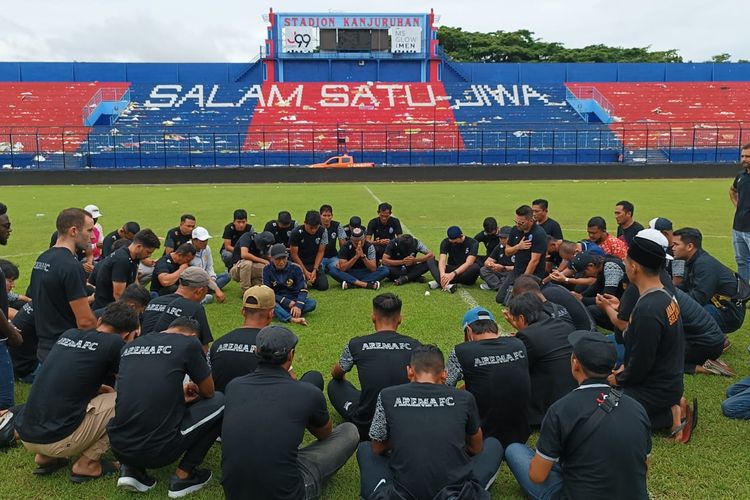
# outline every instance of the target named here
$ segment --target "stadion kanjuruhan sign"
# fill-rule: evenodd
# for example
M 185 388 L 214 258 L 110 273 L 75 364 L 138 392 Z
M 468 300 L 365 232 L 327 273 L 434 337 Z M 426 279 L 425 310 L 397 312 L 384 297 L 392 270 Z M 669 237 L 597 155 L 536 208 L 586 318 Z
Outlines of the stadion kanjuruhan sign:
M 353 15 L 294 15 L 278 14 L 278 23 L 282 28 L 291 27 L 308 27 L 332 29 L 344 29 L 348 28 L 357 29 L 367 28 L 372 29 L 385 29 L 403 27 L 417 27 L 424 28 L 426 16 L 420 15 L 405 15 L 397 16 L 377 14 Z

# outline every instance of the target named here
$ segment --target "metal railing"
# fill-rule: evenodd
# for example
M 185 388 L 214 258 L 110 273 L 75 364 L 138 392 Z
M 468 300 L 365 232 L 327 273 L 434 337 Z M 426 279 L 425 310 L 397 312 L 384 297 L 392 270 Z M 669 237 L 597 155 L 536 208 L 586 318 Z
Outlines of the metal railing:
M 129 93 L 129 88 L 100 88 L 82 109 L 82 123 L 86 123 L 87 121 L 101 103 L 107 101 L 119 101 Z
M 231 167 L 300 166 L 321 162 L 333 155 L 349 152 L 358 161 L 373 162 L 379 165 L 427 165 L 531 164 L 664 163 L 738 162 L 740 146 L 750 142 L 750 124 L 734 122 L 700 123 L 614 123 L 609 125 L 553 126 L 549 124 L 514 124 L 501 127 L 482 124 L 452 124 L 439 122 L 392 125 L 345 124 L 307 127 L 270 126 L 248 130 L 248 123 L 232 127 L 207 129 L 203 128 L 122 127 L 118 129 L 75 127 L 0 127 L 0 164 L 3 168 L 32 169 L 78 168 Z
M 596 87 L 590 86 L 568 85 L 566 88 L 576 99 L 590 99 L 597 103 L 609 116 L 615 116 L 615 107 Z

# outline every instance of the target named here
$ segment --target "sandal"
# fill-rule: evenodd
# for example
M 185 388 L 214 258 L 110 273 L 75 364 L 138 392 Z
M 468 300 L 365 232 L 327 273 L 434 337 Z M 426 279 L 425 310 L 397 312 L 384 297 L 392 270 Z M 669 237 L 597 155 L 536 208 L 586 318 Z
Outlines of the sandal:
M 105 460 L 101 460 L 101 474 L 94 476 L 75 474 L 71 471 L 70 476 L 70 480 L 74 483 L 81 484 L 107 476 L 118 473 L 120 469 L 118 465 L 111 461 Z
M 69 465 L 69 458 L 56 458 L 44 465 L 40 465 L 35 469 L 32 472 L 34 475 L 43 476 L 49 475 Z

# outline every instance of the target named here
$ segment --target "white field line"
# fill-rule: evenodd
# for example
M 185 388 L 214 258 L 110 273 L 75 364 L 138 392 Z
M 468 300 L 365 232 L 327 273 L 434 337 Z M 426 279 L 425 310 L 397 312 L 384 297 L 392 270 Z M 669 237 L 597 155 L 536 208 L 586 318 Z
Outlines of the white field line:
M 477 307 L 479 304 L 471 294 L 464 288 L 458 287 L 458 294 L 467 305 L 471 308 Z M 369 187 L 365 184 L 364 188 L 378 204 L 382 203 L 382 202 Z M 416 238 L 417 236 L 412 232 L 408 228 L 401 220 L 401 226 L 405 233 L 411 234 Z

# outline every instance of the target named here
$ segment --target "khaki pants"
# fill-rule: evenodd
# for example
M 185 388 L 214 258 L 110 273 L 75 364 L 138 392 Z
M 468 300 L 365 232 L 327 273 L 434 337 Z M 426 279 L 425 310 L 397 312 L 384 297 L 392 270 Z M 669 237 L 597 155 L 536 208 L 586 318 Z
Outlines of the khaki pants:
M 243 294 L 250 287 L 262 284 L 262 273 L 265 266 L 260 263 L 252 262 L 248 260 L 240 260 L 230 269 L 230 275 L 233 280 L 240 282 Z
M 116 393 L 99 394 L 89 402 L 84 419 L 77 429 L 70 435 L 56 443 L 46 444 L 39 444 L 23 442 L 26 449 L 31 452 L 54 458 L 69 457 L 75 456 L 80 454 L 96 462 L 110 448 L 106 427 L 115 414 Z

